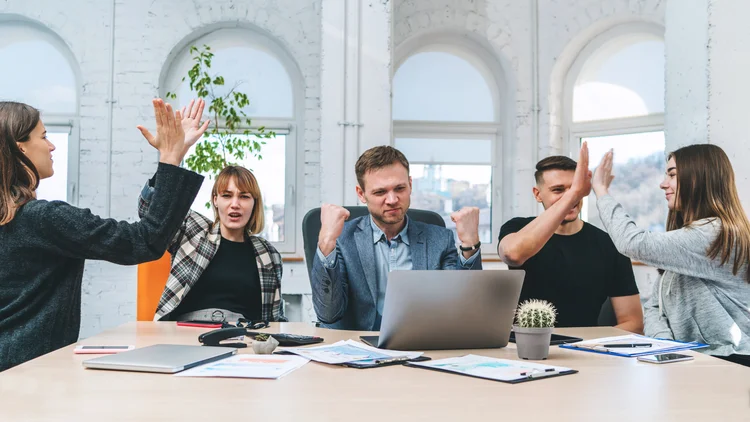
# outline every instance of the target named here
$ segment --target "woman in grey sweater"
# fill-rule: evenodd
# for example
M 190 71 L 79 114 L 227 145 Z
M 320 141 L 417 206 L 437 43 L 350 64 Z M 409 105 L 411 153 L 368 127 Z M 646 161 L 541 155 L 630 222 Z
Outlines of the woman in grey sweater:
M 155 189 L 159 192 L 140 221 L 131 223 L 99 218 L 87 209 L 76 208 L 62 201 L 36 200 L 36 190 L 40 180 L 53 176 L 52 153 L 54 146 L 46 137 L 46 131 L 37 110 L 25 104 L 0 101 L 0 371 L 4 370 L 77 341 L 80 323 L 82 275 L 86 259 L 104 260 L 129 266 L 159 258 L 178 229 L 201 185 L 203 177 L 178 167 L 190 144 L 182 127 L 180 112 L 173 114 L 170 106 L 157 98 L 154 102 L 157 125 L 156 137 L 140 128 L 152 146 L 159 150 L 160 160 L 155 177 Z
M 681 148 L 669 154 L 665 179 L 660 186 L 664 191 L 669 210 L 666 233 L 651 232 L 637 227 L 633 220 L 608 192 L 612 179 L 612 150 L 605 155 L 593 178 L 592 187 L 596 194 L 600 217 L 618 250 L 625 255 L 660 269 L 661 275 L 645 308 L 645 334 L 652 337 L 701 342 L 711 345 L 705 353 L 746 364 L 750 361 L 750 340 L 750 275 L 747 270 L 750 259 L 750 225 L 738 197 L 733 169 L 727 156 L 720 147 L 708 144 L 698 144 Z

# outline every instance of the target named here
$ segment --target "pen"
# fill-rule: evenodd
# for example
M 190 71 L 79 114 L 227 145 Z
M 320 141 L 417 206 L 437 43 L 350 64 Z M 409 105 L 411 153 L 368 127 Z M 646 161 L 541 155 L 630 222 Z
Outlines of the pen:
M 547 373 L 557 373 L 557 371 L 553 368 L 546 368 L 542 374 Z M 527 371 L 519 373 L 521 376 L 532 375 L 536 373 L 532 371 L 531 371 Z
M 525 376 L 530 379 L 545 377 L 550 376 L 559 375 L 560 373 L 559 371 L 553 368 L 549 368 L 544 370 L 544 372 L 524 372 L 519 375 L 524 376 Z
M 377 364 L 380 364 L 398 362 L 407 361 L 411 359 L 407 356 L 396 356 L 398 357 L 380 359 L 376 359 L 373 361 Z
M 630 344 L 607 344 L 601 345 L 601 347 L 608 348 L 626 348 L 647 347 L 652 347 L 652 343 L 632 343 Z

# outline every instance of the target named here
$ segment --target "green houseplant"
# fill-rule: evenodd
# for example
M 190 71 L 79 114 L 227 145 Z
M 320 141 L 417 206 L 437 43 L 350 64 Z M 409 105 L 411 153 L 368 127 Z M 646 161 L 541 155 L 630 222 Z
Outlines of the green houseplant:
M 532 360 L 542 360 L 547 359 L 549 351 L 551 336 L 556 320 L 556 309 L 552 304 L 546 301 L 534 299 L 530 299 L 519 305 L 516 314 L 516 323 L 513 327 L 515 334 L 517 351 L 519 358 Z
M 228 165 L 236 165 L 248 155 L 262 160 L 261 149 L 267 139 L 275 137 L 275 133 L 262 127 L 252 130 L 252 122 L 243 110 L 250 104 L 248 95 L 239 90 L 242 83 L 238 82 L 228 91 L 224 88 L 225 80 L 223 76 L 211 73 L 211 66 L 214 55 L 208 45 L 201 47 L 191 46 L 189 50 L 194 63 L 182 81 L 189 80 L 189 88 L 198 98 L 204 98 L 207 103 L 211 121 L 209 128 L 204 135 L 204 140 L 197 144 L 194 153 L 184 160 L 188 168 L 202 174 L 208 174 L 211 179 Z M 167 92 L 167 98 L 176 99 L 176 92 Z M 219 91 L 227 91 L 223 95 Z

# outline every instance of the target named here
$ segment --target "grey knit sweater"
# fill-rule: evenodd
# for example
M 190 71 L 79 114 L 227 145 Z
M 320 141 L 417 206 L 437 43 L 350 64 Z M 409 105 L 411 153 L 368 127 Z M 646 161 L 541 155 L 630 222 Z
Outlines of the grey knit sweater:
M 724 356 L 735 354 L 750 355 L 750 285 L 746 281 L 747 266 L 742 267 L 737 275 L 733 275 L 731 262 L 722 266 L 719 259 L 708 259 L 706 251 L 718 234 L 721 222 L 716 218 L 700 220 L 684 228 L 663 233 L 651 232 L 638 228 L 620 204 L 608 195 L 596 199 L 600 217 L 618 250 L 628 257 L 665 270 L 664 274 L 654 286 L 654 291 L 644 309 L 645 334 L 652 337 L 673 339 L 681 341 L 696 341 L 709 344 L 710 348 L 702 350 L 711 355 Z
M 60 201 L 33 200 L 19 209 L 14 219 L 0 228 L 0 371 L 4 370 L 77 341 L 79 335 L 82 276 L 85 259 L 104 260 L 123 265 L 132 265 L 160 258 L 185 217 L 201 185 L 203 177 L 178 167 L 160 163 L 157 170 L 155 187 L 159 193 L 152 202 L 146 215 L 137 223 L 120 222 L 95 216 L 87 209 L 80 209 Z

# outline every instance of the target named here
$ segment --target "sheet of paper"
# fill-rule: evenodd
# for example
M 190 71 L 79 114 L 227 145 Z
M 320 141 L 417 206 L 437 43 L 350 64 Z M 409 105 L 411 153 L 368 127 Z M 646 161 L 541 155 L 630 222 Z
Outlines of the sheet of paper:
M 531 374 L 538 375 L 553 374 L 561 372 L 570 371 L 570 368 L 540 364 L 531 362 L 501 359 L 469 354 L 461 357 L 448 358 L 430 361 L 420 362 L 413 362 L 408 365 L 435 369 L 488 379 L 502 381 L 513 381 L 527 378 Z
M 578 342 L 566 345 L 566 348 L 574 348 L 589 349 L 595 351 L 616 353 L 627 356 L 638 356 L 648 354 L 656 354 L 671 351 L 690 349 L 693 343 L 685 343 L 666 340 L 660 340 L 635 334 L 627 335 L 601 338 Z M 625 347 L 607 348 L 602 345 L 620 344 L 651 344 L 651 347 Z
M 339 364 L 351 362 L 364 362 L 382 359 L 387 359 L 395 357 L 407 356 L 411 359 L 421 356 L 423 352 L 405 352 L 380 349 L 369 346 L 363 343 L 352 340 L 343 340 L 333 344 L 313 347 L 283 348 L 284 351 L 298 355 L 314 361 L 330 364 Z
M 309 360 L 299 356 L 289 355 L 268 355 L 238 354 L 225 359 L 203 365 L 177 373 L 175 376 L 194 377 L 225 377 L 277 379 L 301 367 L 309 361 Z

